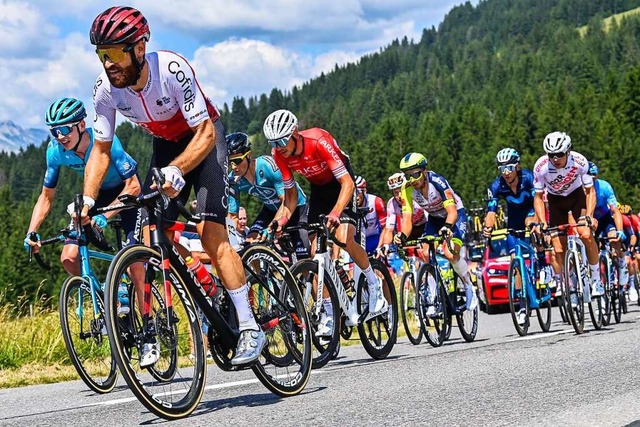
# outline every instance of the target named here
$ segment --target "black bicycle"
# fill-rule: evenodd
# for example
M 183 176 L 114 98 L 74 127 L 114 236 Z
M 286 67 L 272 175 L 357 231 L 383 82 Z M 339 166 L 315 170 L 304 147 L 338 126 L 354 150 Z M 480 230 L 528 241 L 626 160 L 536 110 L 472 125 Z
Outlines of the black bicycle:
M 168 205 L 169 199 L 158 191 L 137 197 L 124 197 L 113 209 L 144 207 L 149 213 L 150 244 L 129 246 L 118 253 L 112 263 L 108 273 L 105 294 L 107 328 L 114 357 L 122 374 L 130 388 L 143 405 L 155 414 L 166 419 L 175 419 L 187 416 L 196 408 L 203 394 L 206 380 L 206 361 L 198 308 L 210 326 L 208 330 L 209 348 L 218 366 L 228 371 L 251 368 L 262 383 L 275 394 L 285 397 L 300 393 L 308 381 L 311 368 L 311 341 L 308 317 L 296 283 L 286 265 L 275 252 L 262 245 L 250 246 L 243 251 L 242 262 L 249 286 L 249 301 L 256 320 L 267 336 L 267 345 L 256 363 L 239 367 L 231 364 L 239 336 L 235 309 L 224 287 L 214 298 L 208 298 L 196 278 L 171 242 L 162 231 L 173 223 L 163 219 L 162 213 Z M 135 263 L 143 263 L 145 271 L 144 290 L 139 303 L 132 302 L 129 322 L 125 325 L 117 314 L 119 278 Z M 144 345 L 156 339 L 160 349 L 160 359 L 153 365 L 163 372 L 162 380 L 148 374 L 145 368 L 139 367 Z M 164 306 L 160 311 L 151 307 L 151 290 L 154 286 L 159 288 Z M 199 222 L 199 218 L 192 215 L 180 204 L 180 213 L 190 221 Z M 159 189 L 165 179 L 157 169 L 151 170 Z

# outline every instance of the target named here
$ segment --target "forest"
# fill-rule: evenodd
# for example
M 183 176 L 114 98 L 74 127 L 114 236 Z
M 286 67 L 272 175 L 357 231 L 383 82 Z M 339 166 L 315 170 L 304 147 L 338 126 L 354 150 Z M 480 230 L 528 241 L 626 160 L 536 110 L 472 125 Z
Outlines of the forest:
M 438 27 L 424 28 L 420 40 L 399 39 L 352 64 L 337 66 L 331 71 L 290 90 L 277 89 L 246 99 L 237 96 L 230 105 L 219 105 L 227 132 L 244 131 L 251 135 L 255 155 L 269 152 L 261 130 L 264 119 L 273 109 L 288 108 L 298 116 L 301 128 L 320 126 L 333 134 L 342 149 L 350 155 L 356 173 L 367 178 L 370 192 L 387 199 L 386 178 L 397 170 L 400 158 L 409 151 L 419 151 L 428 158 L 429 168 L 445 176 L 468 207 L 480 206 L 491 181 L 498 175 L 493 157 L 503 147 L 514 147 L 521 153 L 523 167 L 530 168 L 543 153 L 542 140 L 547 133 L 561 129 L 571 135 L 574 149 L 599 165 L 601 178 L 611 182 L 620 201 L 640 209 L 640 15 L 625 12 L 640 8 L 640 0 L 482 0 L 475 6 L 468 3 L 453 8 Z M 14 154 L 0 153 L 0 240 L 6 243 L 0 254 L 0 291 L 7 301 L 15 301 L 22 295 L 33 298 L 56 296 L 65 274 L 57 263 L 60 247 L 43 251 L 55 269 L 47 274 L 34 263 L 29 264 L 22 244 L 34 203 L 42 188 L 46 147 L 46 142 Z M 69 222 L 64 208 L 81 188 L 81 178 L 71 171 L 64 171 L 58 184 L 56 205 L 40 231 L 42 238 L 50 237 Z M 126 150 L 139 161 L 141 176 L 145 175 L 151 152 L 150 137 L 137 127 L 124 122 L 116 131 Z M 245 200 L 250 218 L 258 209 L 254 201 Z

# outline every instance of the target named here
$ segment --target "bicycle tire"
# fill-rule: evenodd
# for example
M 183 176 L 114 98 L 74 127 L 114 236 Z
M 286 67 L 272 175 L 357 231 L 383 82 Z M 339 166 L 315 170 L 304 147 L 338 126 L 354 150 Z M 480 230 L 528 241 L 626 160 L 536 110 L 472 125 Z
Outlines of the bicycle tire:
M 430 264 L 423 264 L 420 269 L 418 275 L 418 292 L 419 296 L 418 303 L 418 311 L 424 336 L 432 347 L 440 347 L 446 339 L 448 325 L 450 326 L 450 316 L 448 312 L 448 306 L 445 301 L 447 297 L 446 291 L 442 282 L 437 280 L 434 267 Z M 428 283 L 430 275 L 436 282 L 436 295 L 434 301 L 436 308 L 436 315 L 431 317 L 427 316 L 427 306 L 426 301 L 428 290 Z
M 527 295 L 526 297 L 525 281 L 521 269 L 519 259 L 512 259 L 510 265 L 508 275 L 508 296 L 511 318 L 517 333 L 521 336 L 526 336 L 530 325 L 530 310 Z M 518 314 L 523 307 L 525 309 L 526 319 L 524 324 L 520 325 L 518 322 Z M 519 295 L 516 286 L 518 278 L 520 279 L 520 290 Z
M 145 407 L 158 416 L 170 420 L 182 418 L 193 412 L 202 398 L 206 381 L 206 362 L 201 327 L 194 303 L 180 275 L 174 267 L 170 266 L 171 272 L 165 284 L 163 277 L 161 254 L 155 249 L 141 245 L 133 245 L 122 250 L 116 255 L 109 268 L 106 285 L 106 303 L 107 327 L 111 344 L 120 372 L 134 394 Z M 158 284 L 170 293 L 172 305 L 164 304 L 176 328 L 157 329 L 157 334 L 166 333 L 164 337 L 158 336 L 161 356 L 156 365 L 161 366 L 170 365 L 174 352 L 181 356 L 187 356 L 191 351 L 189 344 L 189 331 L 193 340 L 193 359 L 183 357 L 180 369 L 175 370 L 169 381 L 160 381 L 139 365 L 140 349 L 145 340 L 141 331 L 135 331 L 133 338 L 134 346 L 123 339 L 127 326 L 122 325 L 117 314 L 117 293 L 122 275 L 126 273 L 131 265 L 138 262 L 143 262 L 145 266 L 145 281 L 151 286 Z M 165 348 L 164 343 L 171 343 L 175 348 Z M 171 336 L 173 331 L 177 331 L 177 336 Z M 165 292 L 161 292 L 164 301 Z
M 366 322 L 360 322 L 357 327 L 359 337 L 366 352 L 373 358 L 378 360 L 386 358 L 392 350 L 397 340 L 398 317 L 397 306 L 398 308 L 395 286 L 387 268 L 380 260 L 373 258 L 369 258 L 371 268 L 382 281 L 383 294 L 387 301 L 388 305 L 388 311 Z M 363 313 L 365 308 L 368 307 L 368 283 L 364 274 L 360 274 L 356 297 L 356 302 L 359 308 L 359 313 Z
M 334 353 L 339 345 L 341 328 L 342 311 L 338 301 L 338 296 L 335 288 L 329 275 L 325 273 L 324 277 L 325 287 L 329 294 L 330 303 L 332 307 L 334 321 L 332 334 L 326 343 L 315 335 L 321 319 L 316 316 L 312 313 L 316 295 L 313 289 L 313 285 L 318 269 L 318 262 L 310 259 L 305 259 L 297 262 L 292 268 L 291 271 L 298 285 L 305 303 L 311 328 L 311 333 L 313 345 L 312 368 L 317 369 L 323 367 L 331 360 Z M 322 307 L 321 311 L 325 311 L 325 307 Z
M 297 282 L 286 264 L 276 252 L 264 245 L 253 245 L 243 252 L 242 259 L 249 289 L 249 298 L 256 321 L 263 329 L 267 338 L 267 344 L 258 361 L 251 366 L 255 375 L 265 387 L 278 396 L 285 397 L 296 395 L 302 391 L 308 382 L 312 367 L 312 342 L 309 318 Z M 289 360 L 288 366 L 282 366 L 282 360 Z M 273 363 L 273 357 L 278 358 L 279 362 Z
M 598 296 L 594 297 L 592 296 L 591 300 L 588 304 L 590 317 L 595 330 L 600 330 L 603 326 L 603 318 L 602 301 L 602 297 Z
M 599 258 L 599 264 L 601 275 L 603 278 L 603 284 L 605 292 L 602 297 L 603 313 L 603 320 L 602 322 L 604 326 L 608 326 L 611 322 L 612 308 L 612 292 L 613 286 L 609 272 L 609 264 L 606 257 L 601 255 Z
M 416 286 L 411 272 L 405 272 L 402 277 L 400 283 L 400 304 L 403 324 L 406 335 L 410 342 L 414 345 L 418 345 L 422 340 L 423 335 L 417 311 L 417 297 Z M 414 332 L 412 328 L 416 323 L 417 319 L 418 332 Z
M 612 290 L 612 295 L 611 299 L 612 305 L 612 311 L 614 316 L 615 324 L 620 323 L 622 314 L 622 304 L 620 296 L 620 292 L 618 286 L 614 286 Z
M 626 314 L 628 313 L 627 294 L 624 290 L 625 289 L 622 289 L 621 294 L 621 300 L 622 310 L 622 314 Z
M 540 327 L 543 332 L 549 332 L 551 326 L 552 314 L 552 308 L 550 300 L 542 302 L 536 310 L 536 313 Z
M 569 318 L 576 334 L 582 334 L 584 331 L 584 308 L 583 295 L 579 279 L 580 271 L 580 266 L 578 260 L 574 252 L 566 252 L 565 259 L 565 276 L 563 294 L 565 296 L 566 308 Z M 575 294 L 578 302 L 576 307 L 572 307 L 571 300 L 571 295 Z M 571 289 L 573 284 L 573 291 Z
M 94 307 L 90 282 L 78 276 L 70 276 L 63 282 L 59 298 L 59 309 L 61 328 L 65 345 L 71 361 L 79 376 L 90 389 L 101 394 L 110 392 L 115 386 L 117 378 L 117 367 L 107 338 L 102 332 L 105 321 L 104 303 L 101 294 L 96 292 L 96 299 L 98 303 L 99 317 L 94 317 Z M 82 310 L 80 305 L 82 300 Z M 106 376 L 103 372 L 107 372 Z

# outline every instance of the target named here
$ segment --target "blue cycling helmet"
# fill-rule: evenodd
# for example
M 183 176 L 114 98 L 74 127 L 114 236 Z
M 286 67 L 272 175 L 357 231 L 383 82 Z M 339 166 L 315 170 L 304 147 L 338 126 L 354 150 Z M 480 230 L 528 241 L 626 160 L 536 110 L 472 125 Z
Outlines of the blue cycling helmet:
M 591 175 L 598 175 L 599 170 L 596 164 L 590 161 L 588 167 L 589 165 L 588 174 Z
M 251 150 L 251 145 L 247 134 L 240 132 L 236 132 L 230 134 L 225 137 L 227 143 L 229 155 L 240 154 L 244 154 Z
M 87 115 L 85 108 L 82 102 L 74 98 L 61 98 L 50 105 L 47 110 L 45 116 L 45 122 L 47 126 L 54 127 L 72 123 L 76 123 L 84 119 Z
M 515 149 L 511 148 L 504 148 L 497 153 L 496 158 L 496 162 L 497 166 L 501 166 L 505 165 L 516 164 L 520 162 L 520 155 Z

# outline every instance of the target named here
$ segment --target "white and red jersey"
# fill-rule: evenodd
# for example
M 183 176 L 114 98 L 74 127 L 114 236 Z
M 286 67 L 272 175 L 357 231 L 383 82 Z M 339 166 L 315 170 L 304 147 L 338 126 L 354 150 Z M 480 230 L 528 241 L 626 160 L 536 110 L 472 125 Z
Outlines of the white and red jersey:
M 393 229 L 397 232 L 401 232 L 402 216 L 402 205 L 392 196 L 387 203 L 387 215 L 385 228 Z M 417 226 L 423 225 L 427 220 L 426 212 L 419 206 L 415 200 L 413 202 L 412 225 Z
M 302 175 L 313 185 L 320 186 L 324 185 L 347 174 L 346 162 L 347 157 L 339 148 L 336 141 L 329 132 L 319 128 L 312 128 L 298 132 L 302 138 L 303 152 L 299 155 L 293 155 L 287 158 L 280 155 L 276 149 L 272 149 L 272 156 L 275 160 L 277 165 L 282 173 L 282 177 L 285 188 L 293 188 L 295 184 L 292 170 Z
M 550 160 L 547 155 L 540 157 L 534 167 L 534 188 L 536 192 L 542 192 L 546 189 L 549 194 L 560 196 L 566 196 L 582 186 L 586 188 L 593 186 L 593 181 L 592 176 L 588 174 L 588 160 L 578 152 L 570 151 L 568 154 L 567 162 L 564 168 L 556 168 Z
M 145 58 L 148 65 L 148 80 L 144 88 L 139 93 L 129 87 L 117 88 L 111 85 L 105 71 L 98 77 L 94 87 L 93 100 L 96 113 L 93 127 L 96 140 L 111 141 L 114 135 L 116 118 L 116 111 L 140 126 L 153 136 L 170 141 L 177 142 L 193 134 L 192 128 L 208 118 L 215 120 L 219 117 L 218 111 L 205 96 L 196 80 L 194 71 L 186 60 L 181 56 L 171 51 L 160 51 L 146 54 Z
M 365 226 L 365 235 L 367 237 L 380 234 L 385 226 L 387 217 L 383 200 L 379 197 L 372 194 L 366 193 L 366 207 L 368 208 L 368 212 L 365 218 L 366 225 Z

